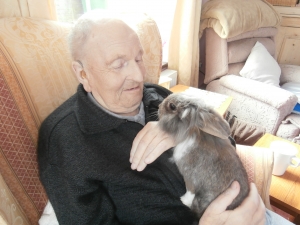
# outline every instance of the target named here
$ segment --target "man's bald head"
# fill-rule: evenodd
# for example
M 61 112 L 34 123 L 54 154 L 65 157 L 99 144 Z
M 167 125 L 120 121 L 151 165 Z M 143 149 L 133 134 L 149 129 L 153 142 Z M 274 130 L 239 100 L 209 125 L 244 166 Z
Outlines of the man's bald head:
M 88 51 L 90 49 L 86 49 L 86 44 L 90 38 L 93 38 L 92 32 L 97 31 L 98 35 L 103 33 L 103 37 L 107 38 L 111 35 L 116 35 L 119 29 L 124 29 L 131 30 L 136 36 L 136 34 L 121 18 L 121 14 L 115 14 L 111 12 L 107 12 L 100 10 L 95 10 L 87 13 L 81 16 L 77 21 L 74 26 L 69 35 L 69 47 L 71 54 L 73 60 L 82 60 L 82 59 Z

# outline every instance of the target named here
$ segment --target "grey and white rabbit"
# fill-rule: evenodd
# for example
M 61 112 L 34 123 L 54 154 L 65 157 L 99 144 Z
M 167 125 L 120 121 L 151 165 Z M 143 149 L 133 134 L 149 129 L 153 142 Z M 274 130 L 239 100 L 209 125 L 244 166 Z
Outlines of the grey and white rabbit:
M 240 193 L 226 209 L 233 209 L 237 207 L 249 193 L 249 185 L 246 171 L 241 162 L 229 138 L 230 132 L 230 128 L 227 122 L 215 111 L 204 103 L 200 99 L 182 93 L 170 94 L 160 105 L 158 112 L 160 127 L 174 138 L 176 143 L 173 154 L 173 159 L 177 166 L 185 181 L 187 191 L 185 195 L 181 197 L 181 201 L 186 205 L 200 217 L 211 202 L 223 192 L 229 188 L 233 181 L 238 181 L 240 185 Z

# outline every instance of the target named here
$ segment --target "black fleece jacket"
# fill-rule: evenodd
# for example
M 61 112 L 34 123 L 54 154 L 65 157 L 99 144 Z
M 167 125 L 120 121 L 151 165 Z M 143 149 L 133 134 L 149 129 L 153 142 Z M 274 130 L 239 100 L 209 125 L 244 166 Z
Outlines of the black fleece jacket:
M 147 225 L 181 225 L 197 223 L 196 218 L 186 206 L 181 203 L 180 198 L 186 191 L 184 181 L 174 164 L 169 161 L 171 151 L 167 151 L 154 162 L 146 167 L 145 171 L 139 172 L 130 169 L 129 156 L 132 143 L 136 135 L 143 127 L 138 123 L 116 118 L 106 113 L 88 99 L 87 94 L 80 84 L 77 93 L 58 108 L 44 121 L 40 129 L 38 145 L 38 160 L 41 180 L 52 204 L 60 224 L 81 225 L 87 224 L 94 225 L 126 224 Z M 146 117 L 146 121 L 158 119 L 153 117 L 160 103 L 170 92 L 160 86 L 147 84 L 144 88 L 144 95 L 143 99 Z

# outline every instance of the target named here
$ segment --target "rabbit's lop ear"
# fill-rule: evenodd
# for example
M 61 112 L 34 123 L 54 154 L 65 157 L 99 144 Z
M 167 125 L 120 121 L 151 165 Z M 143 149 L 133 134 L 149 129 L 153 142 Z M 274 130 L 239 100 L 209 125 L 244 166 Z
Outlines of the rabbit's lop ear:
M 209 109 L 200 109 L 199 112 L 199 117 L 198 115 L 199 120 L 197 121 L 199 126 L 201 130 L 214 136 L 218 137 L 222 139 L 227 139 L 230 135 L 230 129 L 229 125 L 226 120 L 223 119 L 216 111 Z

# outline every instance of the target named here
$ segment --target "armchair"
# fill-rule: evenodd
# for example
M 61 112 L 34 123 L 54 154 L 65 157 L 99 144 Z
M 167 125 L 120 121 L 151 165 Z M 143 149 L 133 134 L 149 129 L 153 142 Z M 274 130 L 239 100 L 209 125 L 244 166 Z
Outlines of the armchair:
M 75 92 L 78 84 L 77 80 L 71 68 L 71 58 L 68 52 L 67 37 L 71 25 L 43 19 L 23 17 L 0 18 L 0 150 L 0 216 L 8 225 L 19 224 L 37 224 L 47 202 L 47 196 L 39 180 L 38 169 L 36 158 L 36 149 L 39 125 L 48 115 Z M 160 36 L 155 21 L 144 15 L 135 15 L 135 21 L 139 21 L 136 28 L 145 51 L 144 58 L 148 82 L 158 83 L 162 60 L 162 49 Z M 129 22 L 130 16 L 124 15 Z
M 78 83 L 71 69 L 71 61 L 66 43 L 66 39 L 70 26 L 59 22 L 42 19 L 23 17 L 0 18 L 0 155 L 0 222 L 8 225 L 19 224 L 27 225 L 32 224 L 36 225 L 47 202 L 47 196 L 39 180 L 38 170 L 36 158 L 36 149 L 39 125 L 48 115 L 75 92 Z M 147 82 L 158 83 L 161 68 L 162 56 L 162 49 L 160 36 L 155 22 L 150 18 L 143 15 L 139 17 L 134 15 L 135 21 L 139 21 L 137 25 L 137 32 L 141 40 L 142 45 L 145 51 L 144 60 L 147 72 Z M 272 161 L 272 154 L 267 149 L 263 151 L 249 151 L 247 147 L 241 147 L 238 151 L 249 173 L 249 180 L 255 182 L 266 205 L 269 206 L 269 198 L 268 194 L 270 182 Z
M 233 97 L 233 101 L 229 108 L 230 113 L 243 121 L 260 126 L 265 128 L 266 132 L 299 143 L 299 139 L 300 127 L 287 121 L 297 101 L 297 97 L 292 93 L 278 87 L 240 76 L 239 73 L 243 67 L 253 47 L 257 41 L 262 43 L 274 58 L 276 53 L 275 38 L 278 29 L 274 27 L 264 27 L 255 30 L 246 32 L 230 38 L 221 38 L 211 27 L 205 30 L 205 74 L 205 78 L 204 82 L 207 86 L 206 89 L 212 91 L 228 95 Z M 280 65 L 281 69 L 280 82 L 282 84 L 288 82 L 299 82 L 300 66 L 290 65 Z

